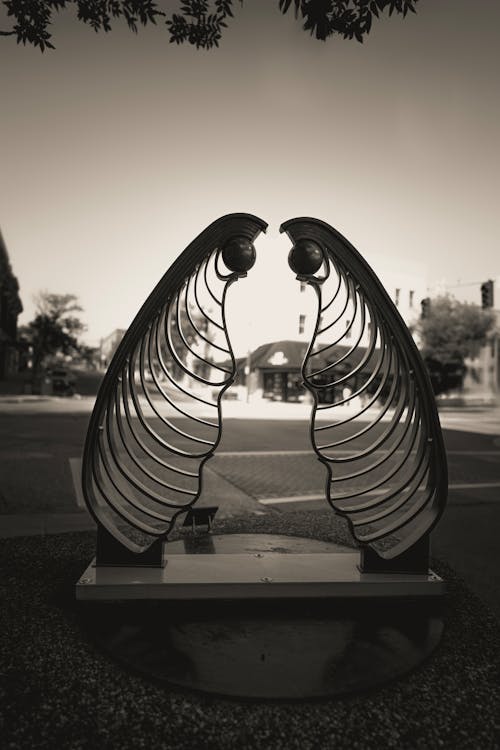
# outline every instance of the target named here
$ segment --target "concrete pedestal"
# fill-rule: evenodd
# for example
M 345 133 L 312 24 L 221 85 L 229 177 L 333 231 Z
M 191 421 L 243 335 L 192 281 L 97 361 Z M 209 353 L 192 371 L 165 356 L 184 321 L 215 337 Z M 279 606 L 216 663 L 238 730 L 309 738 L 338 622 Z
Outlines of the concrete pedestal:
M 396 678 L 418 665 L 437 645 L 443 628 L 439 609 L 445 584 L 431 571 L 428 575 L 362 574 L 359 569 L 359 553 L 336 545 L 293 536 L 239 535 L 192 537 L 166 546 L 166 564 L 161 568 L 136 569 L 89 566 L 77 584 L 76 591 L 82 617 L 98 643 L 121 662 L 155 679 L 190 688 L 218 694 L 254 698 L 303 698 L 342 694 L 366 689 Z

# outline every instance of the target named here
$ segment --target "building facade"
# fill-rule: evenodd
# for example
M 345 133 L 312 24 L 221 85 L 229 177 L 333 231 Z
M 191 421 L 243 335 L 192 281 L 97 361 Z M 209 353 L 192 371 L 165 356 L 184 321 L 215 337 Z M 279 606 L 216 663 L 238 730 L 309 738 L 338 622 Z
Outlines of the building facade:
M 19 357 L 17 343 L 17 319 L 23 308 L 19 294 L 19 284 L 12 271 L 5 242 L 0 230 L 0 379 L 5 379 L 17 372 Z
M 310 394 L 302 385 L 302 364 L 315 329 L 318 312 L 318 302 L 315 292 L 307 283 L 298 281 L 289 273 L 269 274 L 265 267 L 261 279 L 250 275 L 248 281 L 236 290 L 227 314 L 231 343 L 236 356 L 237 374 L 235 383 L 228 391 L 226 397 L 253 400 L 297 401 L 310 400 Z M 421 268 L 407 267 L 400 269 L 384 267 L 379 265 L 376 271 L 385 288 L 405 322 L 411 329 L 420 315 L 421 301 L 427 294 L 426 280 Z M 359 314 L 354 313 L 351 321 L 348 307 L 340 325 L 345 327 L 341 343 L 327 353 L 336 359 L 357 343 L 356 352 L 349 356 L 350 364 L 362 358 L 370 338 L 369 326 L 359 337 Z M 101 341 L 100 354 L 101 368 L 107 368 L 124 334 L 123 329 L 117 329 Z M 320 345 L 329 344 L 337 338 L 338 330 L 334 334 L 330 329 L 316 339 Z M 203 357 L 207 356 L 205 342 L 191 341 L 191 348 Z M 321 398 L 332 400 L 338 397 L 329 387 L 321 392 Z M 196 357 L 189 355 L 188 367 L 195 373 L 197 364 Z M 242 320 L 240 327 L 233 325 L 233 319 L 240 313 Z M 206 332 L 210 340 L 218 331 L 211 329 Z M 222 353 L 220 364 L 229 366 Z M 360 379 L 366 376 L 366 369 L 359 372 Z M 242 318 L 250 310 L 251 314 L 246 321 Z M 177 373 L 176 378 L 183 378 L 183 373 Z M 324 365 L 329 364 L 329 359 L 325 358 Z
M 306 282 L 296 282 L 281 288 L 276 296 L 276 306 L 287 310 L 289 314 L 280 320 L 280 338 L 264 343 L 248 352 L 247 356 L 238 358 L 238 374 L 237 383 L 247 389 L 247 398 L 251 400 L 263 398 L 272 400 L 291 401 L 310 399 L 310 394 L 302 387 L 301 366 L 315 329 L 318 312 L 316 295 Z M 376 271 L 385 289 L 408 327 L 412 330 L 421 313 L 421 300 L 427 296 L 427 282 L 422 269 L 414 264 L 412 268 L 398 269 L 381 266 Z M 360 316 L 353 307 L 347 307 L 339 322 L 316 336 L 318 346 L 325 346 L 340 338 L 339 344 L 325 355 L 324 365 L 329 363 L 328 356 L 338 359 L 356 343 L 356 350 L 349 358 L 350 363 L 362 358 L 370 339 L 370 322 L 361 330 Z M 341 298 L 320 321 L 320 328 L 327 327 L 343 305 Z M 320 397 L 330 401 L 339 396 L 330 389 L 324 389 Z M 270 326 L 262 326 L 261 337 L 266 342 L 266 330 L 270 330 Z M 334 289 L 338 281 L 332 277 L 331 283 Z M 324 291 L 327 300 L 329 291 L 326 287 Z M 360 370 L 359 377 L 366 374 Z
M 125 333 L 125 329 L 115 329 L 107 336 L 100 341 L 99 354 L 100 367 L 103 371 L 107 369 L 112 359 L 115 352 Z
M 477 357 L 465 360 L 466 370 L 463 383 L 462 392 L 465 399 L 483 401 L 499 401 L 500 395 L 500 311 L 495 309 L 496 325 L 489 335 L 486 343 L 480 350 Z

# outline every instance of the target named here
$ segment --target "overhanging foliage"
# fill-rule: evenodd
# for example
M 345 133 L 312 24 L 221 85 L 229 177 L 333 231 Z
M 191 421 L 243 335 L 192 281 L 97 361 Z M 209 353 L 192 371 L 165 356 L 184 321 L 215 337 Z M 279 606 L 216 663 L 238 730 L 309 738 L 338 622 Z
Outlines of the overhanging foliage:
M 69 8 L 75 8 L 79 20 L 89 25 L 96 31 L 112 31 L 112 21 L 124 19 L 130 30 L 136 33 L 141 25 L 156 24 L 159 20 L 167 26 L 170 43 L 182 44 L 186 42 L 200 49 L 209 49 L 217 47 L 235 6 L 243 3 L 236 0 L 179 0 L 177 12 L 172 12 L 170 3 L 151 0 L 2 0 L 13 23 L 12 28 L 0 30 L 0 36 L 15 36 L 18 43 L 28 43 L 38 47 L 43 51 L 47 48 L 54 49 L 51 39 L 50 27 L 54 13 Z M 303 21 L 303 28 L 320 40 L 325 40 L 335 34 L 361 42 L 371 29 L 374 20 L 387 11 L 389 16 L 395 13 L 406 16 L 408 12 L 415 12 L 416 0 L 278 0 L 280 10 L 285 15 L 293 5 L 295 16 Z

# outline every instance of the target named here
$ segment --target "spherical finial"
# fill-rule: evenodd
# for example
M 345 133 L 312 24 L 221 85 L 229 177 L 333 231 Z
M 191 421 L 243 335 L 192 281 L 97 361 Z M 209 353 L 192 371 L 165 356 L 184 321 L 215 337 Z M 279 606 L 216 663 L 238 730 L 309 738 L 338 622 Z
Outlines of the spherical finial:
M 311 275 L 318 271 L 322 264 L 324 259 L 323 253 L 319 244 L 311 240 L 305 239 L 300 239 L 292 248 L 288 257 L 288 261 L 291 268 L 297 275 Z
M 234 236 L 225 243 L 222 248 L 222 259 L 227 268 L 236 273 L 245 273 L 254 265 L 256 258 L 256 254 L 254 246 L 251 241 L 244 237 L 238 236 Z

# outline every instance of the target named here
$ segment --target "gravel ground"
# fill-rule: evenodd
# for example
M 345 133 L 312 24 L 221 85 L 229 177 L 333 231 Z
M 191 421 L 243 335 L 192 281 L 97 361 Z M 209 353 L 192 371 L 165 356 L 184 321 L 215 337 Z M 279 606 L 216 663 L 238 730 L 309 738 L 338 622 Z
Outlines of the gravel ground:
M 93 555 L 95 537 L 90 531 L 43 537 L 3 540 L 2 558 L 0 633 L 1 673 L 0 698 L 0 731 L 4 748 L 90 749 L 183 748 L 187 750 L 248 748 L 271 749 L 364 748 L 500 748 L 500 632 L 497 620 L 446 566 L 434 560 L 434 569 L 447 579 L 448 591 L 445 604 L 445 632 L 440 645 L 430 659 L 408 676 L 384 687 L 356 697 L 310 702 L 246 702 L 205 696 L 155 684 L 121 668 L 95 649 L 82 629 L 74 605 L 73 586 Z M 217 523 L 217 533 L 273 533 L 297 535 L 348 543 L 345 527 L 329 514 L 299 513 L 227 520 Z

